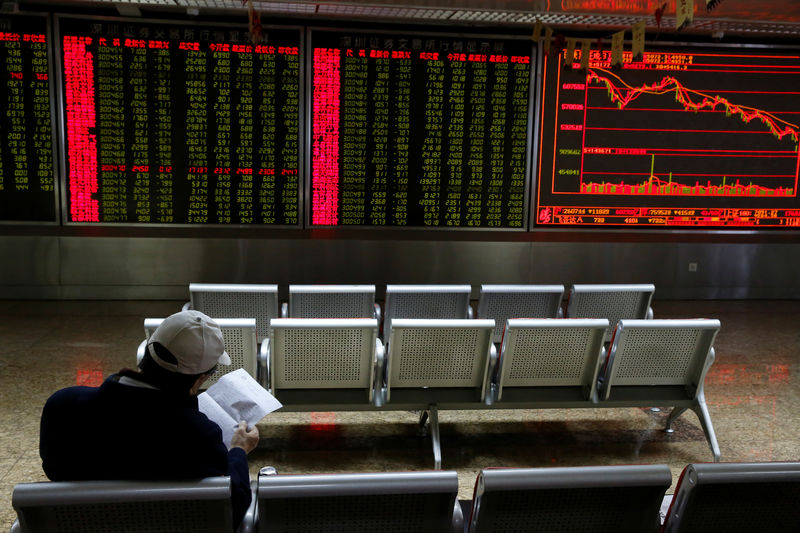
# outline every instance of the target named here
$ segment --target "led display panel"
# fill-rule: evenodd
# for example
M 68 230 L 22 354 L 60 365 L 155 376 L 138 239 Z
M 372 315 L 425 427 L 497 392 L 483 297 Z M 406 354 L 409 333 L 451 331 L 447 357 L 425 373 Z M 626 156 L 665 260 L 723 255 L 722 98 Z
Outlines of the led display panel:
M 271 225 L 298 226 L 301 222 L 299 152 L 301 101 L 301 31 L 296 28 L 264 28 L 261 41 L 256 45 L 242 26 L 184 24 L 156 21 L 74 18 L 66 16 L 57 19 L 62 74 L 64 139 L 67 188 L 66 219 L 68 223 Z
M 0 84 L 0 131 L 2 135 L 0 146 L 0 222 L 13 223 L 26 222 L 53 223 L 57 221 L 57 208 L 53 146 L 53 123 L 51 113 L 51 98 L 48 19 L 44 16 L 24 15 L 2 15 L 0 19 L 0 73 L 2 77 Z
M 538 155 L 539 163 L 534 224 L 540 227 L 614 227 L 730 229 L 793 228 L 800 226 L 800 201 L 798 197 L 798 135 L 800 120 L 800 53 L 764 48 L 648 48 L 638 61 L 626 52 L 622 68 L 610 68 L 610 51 L 591 51 L 587 70 L 580 68 L 580 50 L 576 50 L 572 67 L 565 66 L 566 51 L 543 59 L 544 78 Z
M 311 188 L 309 221 L 312 226 L 341 226 L 510 229 L 526 229 L 527 189 L 532 42 L 491 37 L 344 32 L 312 30 L 310 36 L 310 125 L 309 171 Z

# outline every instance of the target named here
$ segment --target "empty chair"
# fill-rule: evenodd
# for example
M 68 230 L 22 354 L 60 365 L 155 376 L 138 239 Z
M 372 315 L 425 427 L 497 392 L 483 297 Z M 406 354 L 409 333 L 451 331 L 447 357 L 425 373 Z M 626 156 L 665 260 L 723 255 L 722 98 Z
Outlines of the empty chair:
M 388 344 L 386 380 L 378 405 L 386 404 L 398 409 L 422 410 L 420 424 L 424 426 L 429 416 L 435 467 L 439 468 L 441 464 L 438 419 L 438 407 L 445 403 L 450 408 L 472 408 L 485 405 L 490 377 L 496 363 L 496 352 L 492 339 L 494 328 L 494 320 L 449 319 L 431 320 L 419 319 L 394 319 Z
M 384 532 L 447 533 L 463 530 L 463 520 L 456 511 L 458 487 L 457 473 L 453 471 L 427 471 L 423 472 L 393 472 L 346 474 L 288 475 L 259 475 L 257 492 L 257 518 L 256 531 L 264 533 L 308 533 L 331 532 L 366 533 Z
M 481 285 L 477 313 L 477 318 L 494 319 L 496 324 L 494 335 L 494 342 L 499 343 L 502 339 L 503 329 L 508 319 L 515 318 L 556 318 L 562 315 L 561 306 L 564 290 L 564 285 Z
M 677 485 L 662 531 L 664 533 L 750 533 L 758 531 L 773 533 L 797 533 L 800 529 L 800 462 L 775 462 L 771 463 L 730 463 L 690 464 L 683 471 Z
M 66 531 L 97 532 L 143 531 L 154 532 L 219 533 L 232 531 L 232 519 L 230 479 L 222 476 L 190 481 L 95 481 L 26 483 L 15 485 L 12 497 L 12 505 L 19 517 L 11 529 L 12 533 L 49 533 Z
M 469 533 L 510 533 L 522 531 L 529 533 L 568 533 L 581 532 L 604 533 L 656 533 L 660 526 L 659 510 L 665 492 L 671 483 L 670 468 L 665 465 L 622 465 L 611 466 L 502 469 L 483 469 L 476 481 L 469 527 Z
M 393 319 L 459 319 L 472 318 L 472 310 L 469 304 L 471 289 L 471 285 L 387 285 L 386 290 L 384 310 L 383 338 L 386 339 Z
M 243 367 L 254 379 L 259 379 L 259 352 L 256 334 L 256 320 L 252 318 L 246 318 L 233 319 L 219 318 L 214 320 L 220 327 L 223 337 L 225 348 L 231 360 L 231 365 L 218 365 L 216 371 L 203 383 L 202 388 L 208 388 L 222 376 Z M 164 319 L 160 318 L 146 318 L 144 322 L 145 338 L 140 344 L 137 351 L 137 362 L 141 361 L 144 355 L 146 347 L 151 335 Z
M 711 319 L 688 319 L 630 320 L 622 319 L 617 326 L 610 349 L 608 359 L 599 379 L 599 391 L 600 403 L 608 407 L 625 406 L 673 406 L 665 427 L 669 431 L 673 421 L 687 409 L 692 409 L 698 416 L 716 462 L 721 457 L 704 396 L 704 379 L 715 358 L 713 344 L 720 327 L 720 321 Z
M 602 284 L 598 285 L 584 284 L 576 284 L 571 287 L 568 300 L 566 317 L 571 318 L 608 318 L 610 326 L 606 334 L 606 343 L 610 340 L 613 330 L 620 319 L 653 319 L 653 311 L 651 307 L 652 298 L 655 288 L 653 284 Z
M 603 340 L 608 324 L 608 319 L 509 319 L 505 329 L 493 391 L 493 401 L 502 404 L 517 404 L 521 407 L 569 407 L 597 401 L 596 383 L 600 367 L 605 359 Z
M 375 394 L 375 386 L 379 381 L 376 374 L 382 369 L 384 347 L 377 337 L 378 323 L 376 319 L 355 318 L 351 319 L 273 319 L 272 324 L 272 334 L 262 351 L 268 366 L 265 375 L 267 388 L 283 405 L 285 410 L 347 410 L 371 407 Z
M 289 302 L 283 304 L 281 316 L 285 318 L 375 318 L 380 320 L 380 308 L 375 302 L 375 285 L 289 285 Z
M 256 318 L 257 330 L 257 338 L 259 343 L 269 336 L 269 326 L 271 319 L 279 317 L 278 292 L 278 285 L 234 284 L 207 284 L 193 283 L 189 286 L 191 299 L 183 309 L 194 309 L 204 313 L 213 319 L 222 318 Z

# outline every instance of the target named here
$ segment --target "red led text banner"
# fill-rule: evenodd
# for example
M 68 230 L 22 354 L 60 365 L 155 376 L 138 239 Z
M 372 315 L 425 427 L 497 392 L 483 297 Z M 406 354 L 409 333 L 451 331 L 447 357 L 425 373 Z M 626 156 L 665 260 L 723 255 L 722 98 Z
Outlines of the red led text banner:
M 593 52 L 587 71 L 562 66 L 564 54 L 546 61 L 539 154 L 540 160 L 535 223 L 542 226 L 617 226 L 728 228 L 758 227 L 797 228 L 800 224 L 798 135 L 800 131 L 800 56 L 773 52 L 710 51 L 699 49 L 649 50 L 640 62 L 632 62 L 628 54 L 622 69 L 610 69 L 610 53 Z
M 428 36 L 415 37 L 384 34 L 349 34 L 318 31 L 311 34 L 313 96 L 311 106 L 311 225 L 447 227 L 452 228 L 524 228 L 526 224 L 526 181 L 528 161 L 528 125 L 531 67 L 531 42 L 464 37 Z
M 300 225 L 299 156 L 300 114 L 300 31 L 291 29 L 265 30 L 260 45 L 253 45 L 245 29 L 138 22 L 64 18 L 58 19 L 65 100 L 65 151 L 68 186 L 68 221 L 82 223 Z
M 50 67 L 47 18 L 42 16 L 13 15 L 0 17 L 0 114 L 0 132 L 2 139 L 0 146 L 0 222 L 56 222 L 56 199 L 53 157 L 53 127 L 51 115 Z

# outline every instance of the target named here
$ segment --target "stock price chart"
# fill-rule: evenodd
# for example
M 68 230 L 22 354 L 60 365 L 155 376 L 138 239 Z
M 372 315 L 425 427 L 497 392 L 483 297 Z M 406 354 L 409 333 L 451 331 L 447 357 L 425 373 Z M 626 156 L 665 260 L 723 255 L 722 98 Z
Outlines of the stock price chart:
M 640 61 L 633 61 L 627 52 L 622 69 L 610 69 L 610 52 L 591 52 L 588 70 L 563 65 L 565 53 L 546 59 L 541 115 L 539 170 L 535 224 L 542 226 L 634 226 L 658 228 L 797 228 L 800 224 L 798 135 L 800 120 L 800 56 L 765 50 L 743 53 L 741 49 L 718 51 L 699 49 L 648 50 Z
M 0 17 L 0 71 L 2 78 L 0 85 L 0 130 L 3 140 L 0 150 L 0 221 L 56 222 L 56 199 L 53 154 L 53 126 L 51 118 L 47 18 L 43 16 L 12 15 Z
M 314 31 L 311 36 L 313 99 L 311 113 L 311 225 L 331 226 L 335 225 L 494 228 L 524 228 L 526 223 L 526 190 L 531 42 L 470 37 L 369 34 Z
M 184 25 L 167 23 L 65 18 L 58 18 L 64 93 L 65 152 L 68 192 L 68 221 L 110 223 L 299 225 L 300 30 L 265 28 L 261 42 L 255 45 L 242 27 Z

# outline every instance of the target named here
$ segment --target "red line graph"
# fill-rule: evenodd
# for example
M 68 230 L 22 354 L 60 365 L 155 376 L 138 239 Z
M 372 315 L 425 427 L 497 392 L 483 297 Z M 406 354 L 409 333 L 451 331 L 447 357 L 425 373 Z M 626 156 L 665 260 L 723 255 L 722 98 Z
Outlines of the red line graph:
M 741 159 L 745 162 L 757 160 L 798 159 L 798 139 L 800 127 L 771 112 L 731 101 L 721 96 L 688 88 L 672 75 L 662 75 L 658 81 L 632 86 L 615 73 L 603 68 L 595 67 L 587 70 L 582 131 L 583 135 L 579 194 L 741 197 L 794 197 L 797 192 L 797 171 L 793 167 L 791 173 L 759 172 L 754 168 L 752 173 L 737 172 L 730 166 L 714 173 L 709 166 L 701 173 L 664 171 L 665 160 L 661 159 L 661 176 L 654 172 L 655 154 L 680 158 L 680 165 L 688 165 L 686 158 L 711 158 L 719 160 Z M 671 134 L 674 141 L 687 134 L 714 135 L 720 140 L 729 134 L 771 136 L 780 141 L 790 141 L 794 145 L 783 150 L 729 150 L 704 146 L 700 149 L 676 147 L 629 148 L 625 149 L 597 147 L 587 147 L 587 132 L 594 132 L 594 138 L 602 142 L 609 142 L 596 136 L 623 132 L 639 136 L 635 141 L 640 142 L 648 135 Z M 682 111 L 707 116 L 714 114 L 747 124 L 760 124 L 764 130 L 722 128 L 723 122 L 706 123 L 702 119 L 673 123 L 666 114 L 663 123 L 642 123 L 626 120 L 629 124 L 612 124 L 607 119 L 600 122 L 588 121 L 590 112 L 615 109 L 649 113 L 655 110 L 673 113 Z M 587 165 L 584 157 L 601 155 L 651 156 L 649 173 L 645 171 L 615 172 L 604 163 Z M 644 95 L 673 96 L 678 109 L 649 105 L 639 107 L 632 104 Z M 589 92 L 593 85 L 605 88 L 612 107 L 590 105 Z
M 707 108 L 715 110 L 719 107 L 723 108 L 726 115 L 738 116 L 745 124 L 757 119 L 766 125 L 770 133 L 780 139 L 788 135 L 797 144 L 800 127 L 779 118 L 768 112 L 750 107 L 731 103 L 728 99 L 718 96 L 714 96 L 684 87 L 678 80 L 671 76 L 666 76 L 659 81 L 652 84 L 646 84 L 639 87 L 632 87 L 614 73 L 605 69 L 588 69 L 587 83 L 597 82 L 605 85 L 612 103 L 616 103 L 619 109 L 623 109 L 643 94 L 651 94 L 662 95 L 671 92 L 675 92 L 675 99 L 688 111 L 697 111 Z M 699 101 L 695 101 L 692 97 L 699 97 Z M 617 80 L 617 86 L 611 79 Z

